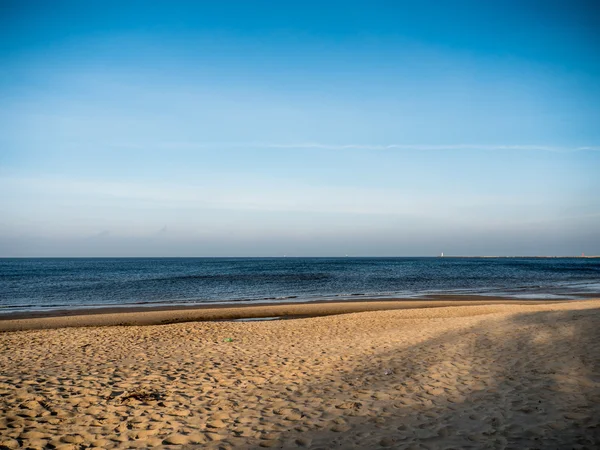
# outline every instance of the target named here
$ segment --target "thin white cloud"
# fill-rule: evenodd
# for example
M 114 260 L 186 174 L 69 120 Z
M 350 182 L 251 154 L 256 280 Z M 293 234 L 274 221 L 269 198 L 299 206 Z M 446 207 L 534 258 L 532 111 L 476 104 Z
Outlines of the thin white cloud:
M 271 148 L 308 148 L 332 150 L 359 149 L 357 150 L 406 150 L 425 151 L 429 150 L 436 151 L 476 150 L 493 151 L 518 150 L 527 151 L 566 152 L 582 151 L 600 151 L 600 146 L 596 147 L 592 146 L 580 147 L 563 147 L 539 145 L 482 145 L 464 144 L 442 145 L 413 145 L 401 144 L 379 145 L 348 144 L 342 145 L 335 145 L 316 143 L 305 143 L 301 144 L 264 144 Z
M 445 192 L 425 192 L 411 189 L 314 185 L 279 179 L 270 181 L 247 180 L 232 186 L 230 180 L 217 178 L 191 183 L 167 183 L 71 179 L 47 177 L 0 177 L 0 189 L 20 196 L 18 202 L 11 202 L 12 208 L 17 210 L 28 209 L 26 202 L 35 202 L 38 215 L 43 208 L 50 212 L 58 204 L 78 205 L 84 207 L 113 205 L 119 211 L 119 215 L 126 214 L 124 208 L 153 206 L 170 210 L 181 209 L 204 210 L 213 209 L 269 211 L 274 212 L 299 212 L 392 215 L 421 215 L 425 211 L 443 216 L 451 215 L 456 208 L 467 208 L 491 204 L 503 206 L 520 204 L 524 199 L 516 199 L 509 195 L 498 195 L 474 193 L 468 196 L 458 196 Z
M 217 147 L 246 148 L 258 149 L 262 148 L 300 150 L 304 149 L 331 150 L 355 150 L 378 151 L 394 150 L 415 151 L 457 151 L 464 150 L 497 151 L 536 151 L 560 153 L 569 153 L 587 151 L 600 151 L 600 146 L 575 146 L 571 147 L 542 145 L 499 145 L 477 144 L 389 144 L 385 145 L 375 144 L 330 144 L 315 142 L 283 143 L 263 142 L 189 142 L 175 141 L 173 142 L 164 142 L 157 144 L 151 144 L 151 146 L 175 150 L 180 149 L 206 148 Z M 140 148 L 140 144 L 133 144 L 129 145 L 121 143 L 116 146 Z

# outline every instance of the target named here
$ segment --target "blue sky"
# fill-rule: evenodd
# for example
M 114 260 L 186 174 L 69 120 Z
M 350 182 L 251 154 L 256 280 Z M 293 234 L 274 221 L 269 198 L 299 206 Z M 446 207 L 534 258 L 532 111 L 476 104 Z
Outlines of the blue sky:
M 0 256 L 291 256 L 483 254 L 513 255 L 600 254 L 600 35 L 596 29 L 600 8 L 595 2 L 573 1 L 214 2 L 0 2 Z

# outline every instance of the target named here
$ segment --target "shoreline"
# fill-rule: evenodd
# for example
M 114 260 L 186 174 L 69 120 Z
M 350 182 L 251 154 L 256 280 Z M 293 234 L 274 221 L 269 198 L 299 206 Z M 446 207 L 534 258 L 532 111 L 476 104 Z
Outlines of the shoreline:
M 60 310 L 23 312 L 0 314 L 0 332 L 77 327 L 130 326 L 144 326 L 191 322 L 233 321 L 247 319 L 295 319 L 374 311 L 436 308 L 458 306 L 504 305 L 543 305 L 591 300 L 595 297 L 583 299 L 516 299 L 512 298 L 471 295 L 458 295 L 446 294 L 415 299 L 397 298 L 369 298 L 351 299 L 342 301 L 318 300 L 308 302 L 258 303 L 234 305 L 230 304 L 211 304 L 188 306 L 183 305 L 171 306 L 139 306 L 105 307 L 81 309 L 64 309 Z

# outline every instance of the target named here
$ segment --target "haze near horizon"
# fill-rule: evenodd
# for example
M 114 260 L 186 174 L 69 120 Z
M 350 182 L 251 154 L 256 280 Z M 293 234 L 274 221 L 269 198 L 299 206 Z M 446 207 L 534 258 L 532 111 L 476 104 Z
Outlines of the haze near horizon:
M 594 1 L 437 2 L 421 1 L 240 2 L 0 2 L 0 98 L 0 256 L 325 256 L 550 255 L 600 254 L 600 34 L 597 29 L 600 8 Z

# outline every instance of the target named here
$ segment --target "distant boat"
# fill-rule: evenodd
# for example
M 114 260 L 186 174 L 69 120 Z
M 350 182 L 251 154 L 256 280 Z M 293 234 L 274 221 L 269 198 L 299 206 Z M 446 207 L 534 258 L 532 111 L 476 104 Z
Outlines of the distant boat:
M 441 251 L 440 257 L 444 257 L 444 253 L 442 252 Z

